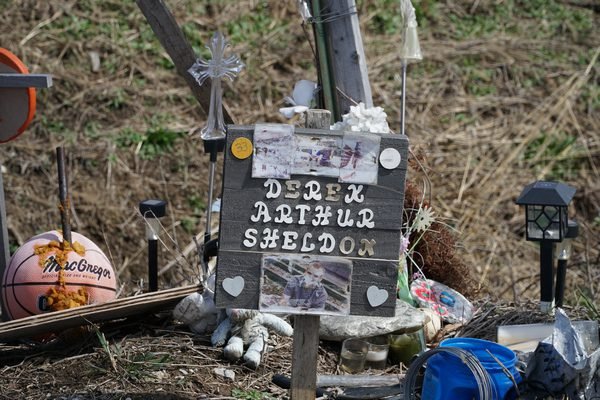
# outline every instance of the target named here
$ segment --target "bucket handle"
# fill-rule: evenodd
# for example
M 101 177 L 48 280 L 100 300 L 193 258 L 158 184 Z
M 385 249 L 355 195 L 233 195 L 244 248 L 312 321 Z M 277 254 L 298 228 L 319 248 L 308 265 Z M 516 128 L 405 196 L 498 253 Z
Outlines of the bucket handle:
M 509 379 L 510 379 L 514 387 L 517 398 L 520 398 L 520 392 L 518 386 L 518 385 L 512 374 L 508 368 L 488 349 L 486 349 L 486 351 L 494 360 L 501 368 L 503 372 L 507 377 Z

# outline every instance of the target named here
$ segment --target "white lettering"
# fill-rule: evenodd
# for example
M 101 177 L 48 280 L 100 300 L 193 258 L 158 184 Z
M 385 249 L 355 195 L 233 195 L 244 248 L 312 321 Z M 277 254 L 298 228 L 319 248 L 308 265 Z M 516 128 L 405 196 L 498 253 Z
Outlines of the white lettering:
M 352 227 L 354 224 L 354 220 L 350 218 L 350 210 L 346 210 L 338 209 L 337 212 L 338 216 L 337 219 L 337 223 L 339 227 Z
M 326 201 L 339 201 L 340 197 L 338 193 L 341 189 L 341 185 L 337 183 L 329 183 L 325 185 L 327 189 L 327 194 L 325 198 Z
M 308 192 L 304 194 L 303 199 L 307 201 L 311 200 L 313 199 L 318 201 L 321 200 L 322 196 L 320 192 L 320 185 L 318 181 L 312 180 L 305 184 L 305 188 L 308 189 Z
M 281 192 L 281 186 L 280 182 L 274 179 L 268 179 L 264 182 L 263 187 L 268 187 L 268 191 L 265 198 L 272 199 L 278 198 Z
M 322 245 L 319 250 L 320 253 L 331 253 L 335 246 L 335 242 L 334 236 L 328 233 L 323 233 L 318 237 L 318 241 L 322 243 Z
M 302 246 L 300 250 L 302 252 L 308 252 L 312 251 L 316 248 L 315 247 L 314 243 L 308 243 L 308 239 L 312 239 L 312 235 L 309 231 L 304 236 L 303 235 Z
M 364 194 L 361 193 L 362 189 L 363 189 L 363 185 L 360 185 L 356 186 L 355 184 L 351 184 L 348 186 L 348 190 L 352 192 L 345 195 L 344 199 L 345 203 L 349 204 L 350 203 L 354 202 L 361 203 L 364 201 Z
M 339 249 L 343 254 L 347 255 L 351 253 L 354 249 L 355 245 L 355 243 L 354 239 L 348 236 L 345 236 L 340 242 Z M 346 243 L 349 242 L 350 244 L 350 249 L 346 249 Z
M 311 209 L 311 207 L 307 205 L 301 204 L 295 205 L 295 209 L 299 211 L 299 217 L 297 223 L 301 225 L 305 225 L 306 224 L 305 217 L 305 213 Z
M 295 250 L 297 246 L 298 245 L 294 242 L 298 237 L 298 233 L 293 231 L 284 231 L 283 233 L 283 237 L 284 239 L 281 248 L 284 250 Z
M 300 193 L 296 190 L 301 186 L 301 182 L 298 180 L 290 180 L 285 182 L 287 190 L 287 191 L 284 197 L 290 199 L 297 199 L 300 195 Z
M 263 202 L 262 201 L 258 201 L 254 204 L 254 208 L 258 209 L 256 215 L 252 215 L 250 218 L 252 222 L 259 222 L 262 217 L 262 222 L 268 222 L 272 219 L 271 218 L 269 214 L 267 205 Z
M 376 243 L 375 239 L 368 240 L 364 238 L 360 240 L 361 247 L 358 251 L 358 255 L 362 257 L 367 253 L 369 257 L 374 255 L 374 246 Z
M 280 213 L 279 217 L 276 217 L 274 220 L 275 223 L 282 223 L 291 224 L 293 221 L 291 214 L 292 211 L 290 206 L 286 204 L 281 204 L 276 208 L 276 212 Z
M 323 207 L 322 205 L 319 205 L 315 207 L 315 211 L 316 215 L 312 221 L 312 225 L 315 226 L 320 226 L 318 225 L 324 226 L 329 225 L 329 219 L 332 215 L 330 206 Z
M 279 238 L 278 231 L 280 230 L 276 229 L 271 230 L 270 228 L 265 228 L 262 233 L 263 237 L 260 246 L 261 249 L 272 248 L 276 248 L 277 246 L 277 241 Z
M 357 221 L 356 225 L 359 229 L 365 227 L 370 229 L 374 228 L 374 214 L 372 210 L 367 208 L 363 209 L 361 209 L 358 213 L 359 216 L 363 218 L 361 219 L 363 220 Z
M 253 228 L 250 228 L 245 231 L 244 236 L 246 238 L 243 242 L 243 246 L 250 248 L 256 245 L 257 243 L 256 235 L 259 234 L 257 230 Z

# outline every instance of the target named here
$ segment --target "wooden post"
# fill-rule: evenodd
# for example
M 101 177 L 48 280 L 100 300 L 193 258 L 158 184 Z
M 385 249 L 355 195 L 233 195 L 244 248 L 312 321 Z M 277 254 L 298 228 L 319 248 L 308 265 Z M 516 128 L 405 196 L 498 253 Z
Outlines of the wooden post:
M 292 370 L 290 396 L 292 400 L 315 400 L 317 376 L 317 361 L 319 341 L 319 333 L 320 317 L 317 315 L 297 315 L 294 319 L 294 327 L 292 361 Z M 327 110 L 309 110 L 306 115 L 306 128 L 322 129 L 326 129 L 330 126 L 331 112 Z
M 333 85 L 336 89 L 335 98 L 336 107 L 333 111 L 335 120 L 339 121 L 342 115 L 348 113 L 351 106 L 363 101 L 368 108 L 373 106 L 371 90 L 368 75 L 367 66 L 360 29 L 355 0 L 320 0 L 322 12 L 320 17 L 328 21 L 324 25 L 326 39 L 327 57 L 329 61 L 329 68 Z
M 183 33 L 168 8 L 162 0 L 136 0 L 137 5 L 141 10 L 161 44 L 171 58 L 179 74 L 183 77 L 201 106 L 201 108 L 205 115 L 208 114 L 210 98 L 210 85 L 207 84 L 200 86 L 192 76 L 188 73 L 188 69 L 193 65 L 197 58 L 192 48 L 185 38 Z M 226 124 L 232 124 L 233 120 L 227 109 L 223 106 L 223 116 Z

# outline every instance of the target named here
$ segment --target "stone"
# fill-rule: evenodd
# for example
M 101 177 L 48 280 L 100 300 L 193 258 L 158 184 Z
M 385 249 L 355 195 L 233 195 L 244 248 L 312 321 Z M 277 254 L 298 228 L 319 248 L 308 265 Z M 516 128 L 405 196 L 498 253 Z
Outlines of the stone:
M 232 381 L 231 382 L 235 381 L 235 372 L 232 370 L 220 367 L 218 368 L 214 368 L 213 370 L 214 374 L 223 378 L 228 381 Z
M 319 336 L 321 340 L 340 341 L 352 337 L 371 337 L 390 333 L 401 330 L 414 329 L 424 326 L 426 316 L 422 311 L 411 306 L 404 301 L 398 300 L 396 303 L 396 308 L 395 317 L 378 317 L 356 316 L 334 316 L 322 315 L 320 318 L 320 325 Z

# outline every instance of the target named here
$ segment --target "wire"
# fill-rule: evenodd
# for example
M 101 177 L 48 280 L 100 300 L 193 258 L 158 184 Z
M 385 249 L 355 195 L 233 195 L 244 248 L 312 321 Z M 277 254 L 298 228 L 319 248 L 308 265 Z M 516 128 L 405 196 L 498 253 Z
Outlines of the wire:
M 478 388 L 480 400 L 493 400 L 498 398 L 495 386 L 492 381 L 490 376 L 477 358 L 471 353 L 463 349 L 454 347 L 438 347 L 438 348 L 425 352 L 411 362 L 411 364 L 405 376 L 404 393 L 404 399 L 407 400 L 420 398 L 413 393 L 416 382 L 421 368 L 429 358 L 439 353 L 447 353 L 459 358 L 469 369 L 472 372 Z
M 326 13 L 322 8 L 320 11 L 318 16 L 314 16 L 309 19 L 309 22 L 313 24 L 316 23 L 328 23 L 349 16 L 357 14 L 356 6 L 352 6 L 338 12 L 332 12 Z

